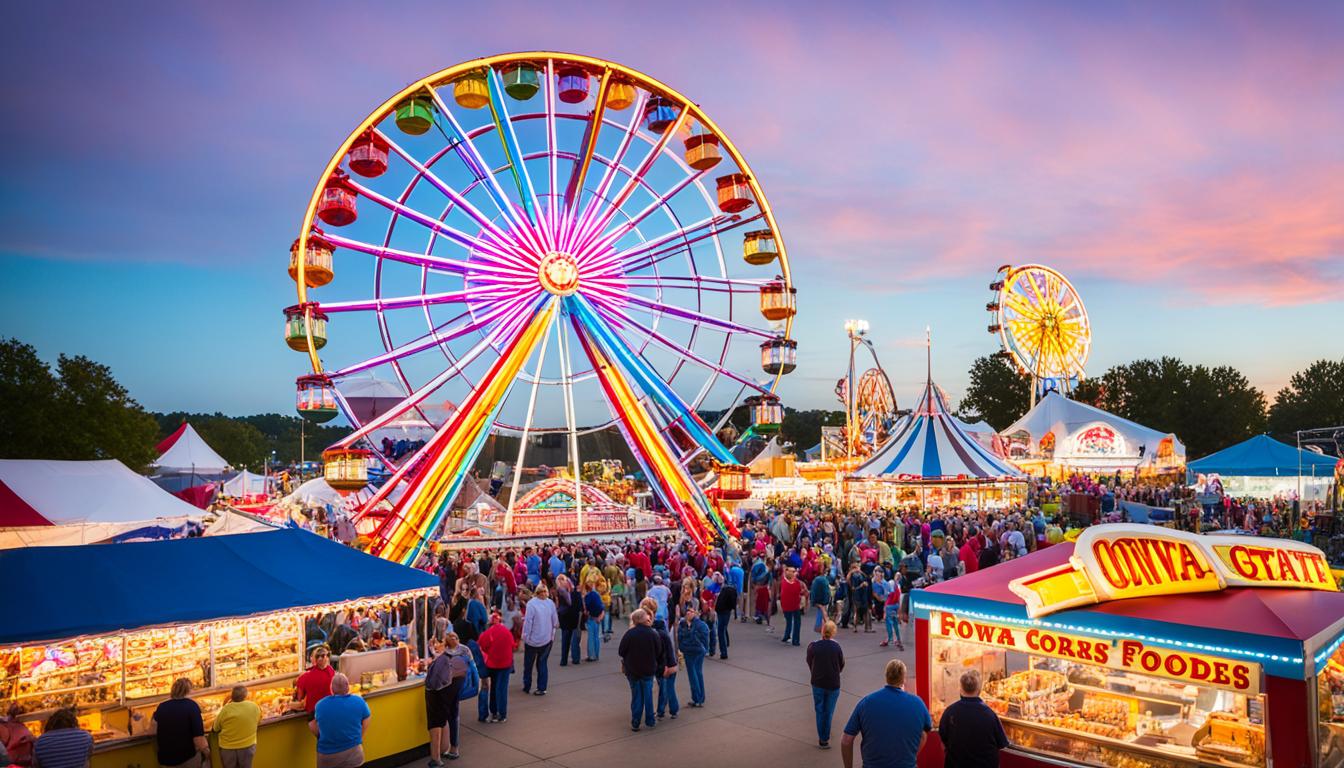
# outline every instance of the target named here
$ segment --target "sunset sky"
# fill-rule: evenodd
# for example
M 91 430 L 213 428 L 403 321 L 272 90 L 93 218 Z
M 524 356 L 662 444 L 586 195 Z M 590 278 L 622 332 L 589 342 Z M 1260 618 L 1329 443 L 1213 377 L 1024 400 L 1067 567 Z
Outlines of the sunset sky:
M 106 363 L 147 409 L 289 412 L 302 361 L 280 339 L 280 308 L 294 301 L 285 261 L 317 173 L 360 118 L 407 82 L 462 60 L 504 51 L 541 49 L 590 53 L 642 70 L 691 96 L 733 138 L 760 178 L 788 243 L 799 293 L 800 366 L 782 390 L 787 405 L 832 408 L 831 386 L 843 370 L 843 319 L 864 316 L 906 407 L 923 379 L 923 328 L 933 327 L 935 379 L 958 401 L 971 359 L 998 349 L 986 328 L 987 286 L 1001 263 L 1043 262 L 1069 275 L 1087 303 L 1095 333 L 1090 374 L 1142 356 L 1175 355 L 1193 362 L 1236 365 L 1269 395 L 1312 360 L 1344 353 L 1344 3 L 799 3 L 51 3 L 13 4 L 3 47 L 4 165 L 0 185 L 0 334 L 33 343 L 45 359 L 80 353 Z

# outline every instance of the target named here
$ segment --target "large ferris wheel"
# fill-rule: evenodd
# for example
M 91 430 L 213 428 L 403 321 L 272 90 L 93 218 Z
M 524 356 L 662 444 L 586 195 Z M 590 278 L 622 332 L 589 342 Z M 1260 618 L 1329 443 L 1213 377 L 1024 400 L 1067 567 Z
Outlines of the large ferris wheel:
M 1020 371 L 1032 379 L 1031 400 L 1033 407 L 1042 388 L 1061 387 L 1067 392 L 1083 377 L 1091 342 L 1091 330 L 1089 318 L 1080 296 L 1069 280 L 1052 268 L 1036 264 L 1019 266 L 1006 265 L 1000 268 L 998 278 L 989 286 L 995 295 L 986 308 L 994 318 L 988 330 L 999 337 L 1003 352 Z
M 663 83 L 616 63 L 570 53 L 532 52 L 476 59 L 421 78 L 388 99 L 352 130 L 323 170 L 306 208 L 289 263 L 299 302 L 285 310 L 287 343 L 307 355 L 313 372 L 298 379 L 298 411 L 316 422 L 343 414 L 355 429 L 325 454 L 328 478 L 361 484 L 366 461 L 380 463 L 391 476 L 366 508 L 401 493 L 374 536 L 373 551 L 391 559 L 412 563 L 435 533 L 490 435 L 518 438 L 514 488 L 532 437 L 551 434 L 567 442 L 575 479 L 579 478 L 578 436 L 616 426 L 660 499 L 699 543 L 733 534 L 732 524 L 690 474 L 688 463 L 706 453 L 727 477 L 742 477 L 736 462 L 698 413 L 728 410 L 749 394 L 757 420 L 780 418 L 776 386 L 797 362 L 791 332 L 796 298 L 783 241 L 760 184 L 733 143 L 696 104 Z M 397 386 L 392 404 L 373 415 L 354 412 L 342 385 L 373 372 Z M 410 420 L 433 428 L 424 445 L 405 455 L 389 455 L 377 436 Z

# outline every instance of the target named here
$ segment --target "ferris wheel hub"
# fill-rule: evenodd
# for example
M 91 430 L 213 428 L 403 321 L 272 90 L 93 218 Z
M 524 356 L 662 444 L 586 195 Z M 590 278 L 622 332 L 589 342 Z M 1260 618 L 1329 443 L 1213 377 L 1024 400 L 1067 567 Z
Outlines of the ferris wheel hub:
M 567 296 L 576 292 L 579 286 L 579 273 L 577 259 L 571 254 L 560 251 L 551 251 L 543 256 L 538 269 L 538 278 L 543 288 L 554 295 Z

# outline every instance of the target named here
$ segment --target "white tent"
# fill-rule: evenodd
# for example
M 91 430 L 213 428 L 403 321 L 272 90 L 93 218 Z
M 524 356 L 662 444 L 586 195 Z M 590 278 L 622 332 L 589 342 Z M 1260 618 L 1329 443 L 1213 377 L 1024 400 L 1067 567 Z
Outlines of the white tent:
M 1003 456 L 1002 441 L 998 438 L 998 434 L 991 425 L 984 421 L 968 422 L 953 416 L 952 420 L 960 427 L 962 431 L 984 448 L 1001 457 Z
M 1035 460 L 1072 468 L 1099 471 L 1132 470 L 1149 465 L 1164 469 L 1185 465 L 1185 447 L 1174 434 L 1157 431 L 1051 391 L 1016 422 L 1000 433 L 1012 447 L 1013 459 Z
M 226 472 L 230 467 L 227 461 L 212 449 L 188 423 L 175 442 L 163 452 L 161 456 L 151 464 L 159 474 L 217 475 Z
M 268 494 L 270 486 L 274 484 L 275 478 L 264 475 L 260 475 L 244 470 L 223 483 L 219 492 L 223 495 L 236 498 L 263 496 Z
M 146 529 L 146 535 L 158 536 L 168 529 L 178 529 L 202 516 L 202 510 L 162 490 L 148 479 L 134 472 L 117 460 L 87 461 L 0 460 L 0 528 L 5 531 L 3 546 L 92 543 L 131 534 L 140 529 Z
M 264 521 L 256 517 L 235 511 L 225 509 L 215 521 L 207 526 L 203 532 L 203 536 L 213 536 L 274 530 L 282 526 Z
M 330 505 L 336 509 L 354 505 L 371 498 L 376 491 L 370 485 L 357 492 L 343 494 L 332 488 L 323 477 L 316 477 L 301 484 L 289 494 L 280 500 L 279 505 L 288 505 L 306 507 Z

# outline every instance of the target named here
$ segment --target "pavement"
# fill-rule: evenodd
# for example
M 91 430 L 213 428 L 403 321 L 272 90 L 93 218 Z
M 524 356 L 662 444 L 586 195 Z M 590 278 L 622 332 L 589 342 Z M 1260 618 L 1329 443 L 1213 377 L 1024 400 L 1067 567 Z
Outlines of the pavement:
M 689 688 L 684 672 L 677 676 L 677 694 L 682 706 L 678 719 L 665 718 L 635 734 L 629 727 L 629 691 L 616 650 L 624 620 L 618 620 L 617 634 L 603 646 L 600 662 L 558 667 L 558 641 L 550 656 L 548 692 L 542 697 L 521 694 L 522 657 L 519 653 L 510 687 L 508 722 L 494 724 L 477 722 L 475 704 L 462 706 L 461 760 L 446 763 L 453 766 L 590 768 L 595 765 L 636 765 L 640 768 L 688 768 L 711 756 L 743 768 L 758 766 L 842 766 L 839 744 L 843 729 L 858 699 L 882 686 L 884 665 L 893 657 L 904 659 L 910 672 L 906 690 L 914 691 L 913 625 L 901 626 L 906 651 L 878 647 L 886 631 L 875 621 L 872 634 L 842 629 L 836 637 L 845 651 L 846 665 L 832 729 L 831 750 L 818 749 L 809 676 L 805 660 L 806 643 L 820 636 L 811 631 L 814 617 L 805 617 L 801 647 L 780 643 L 783 616 L 778 615 L 773 635 L 762 626 L 734 621 L 731 629 L 729 659 L 707 658 L 704 665 L 706 706 L 698 709 L 688 708 Z M 423 758 L 407 766 L 425 766 Z

